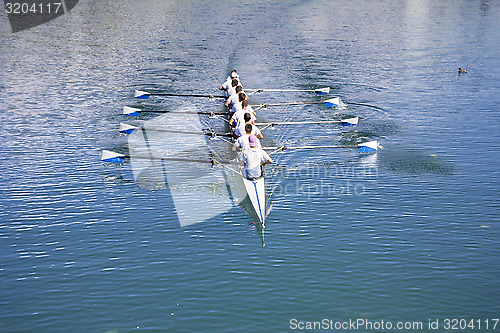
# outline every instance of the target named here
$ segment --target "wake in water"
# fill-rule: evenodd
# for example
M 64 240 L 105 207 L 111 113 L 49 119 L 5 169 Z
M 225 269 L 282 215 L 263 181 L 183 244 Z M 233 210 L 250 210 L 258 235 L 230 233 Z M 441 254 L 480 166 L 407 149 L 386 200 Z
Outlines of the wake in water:
M 457 173 L 453 165 L 434 154 L 429 153 L 423 149 L 402 148 L 400 147 L 391 146 L 390 149 L 387 149 L 380 153 L 379 164 L 382 167 L 390 171 L 401 174 L 416 175 L 428 175 L 451 176 Z

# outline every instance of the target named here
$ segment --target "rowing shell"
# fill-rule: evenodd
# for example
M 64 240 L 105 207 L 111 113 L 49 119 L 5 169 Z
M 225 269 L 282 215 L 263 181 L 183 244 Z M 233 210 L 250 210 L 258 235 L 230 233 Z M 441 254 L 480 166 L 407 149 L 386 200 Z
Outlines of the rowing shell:
M 256 180 L 250 180 L 242 176 L 246 189 L 254 210 L 260 223 L 261 228 L 265 229 L 266 210 L 265 185 L 265 179 L 266 178 L 262 177 Z
M 244 165 L 240 169 L 241 177 L 246 190 L 246 194 L 249 199 L 255 214 L 259 221 L 261 229 L 265 229 L 265 221 L 267 213 L 266 206 L 266 198 L 265 181 L 265 177 L 263 176 L 254 180 L 247 179 L 244 175 Z
M 265 228 L 265 222 L 268 212 L 266 198 L 265 177 L 263 176 L 253 180 L 247 179 L 244 173 L 245 166 L 241 161 L 241 151 L 237 156 L 236 160 L 239 161 L 239 172 L 235 172 L 233 173 L 235 177 L 229 183 L 234 199 L 236 199 L 236 203 L 240 205 L 249 215 L 254 215 L 259 222 L 258 226 L 262 232 Z
M 267 206 L 265 180 L 264 176 L 253 180 L 247 179 L 244 173 L 245 166 L 243 163 L 237 162 L 239 166 L 238 170 L 227 167 L 224 168 L 232 172 L 227 173 L 229 185 L 233 199 L 237 205 L 238 205 L 251 216 L 253 216 L 258 222 L 257 226 L 262 232 L 265 228 L 265 221 L 268 213 Z M 237 156 L 236 161 L 240 160 L 240 156 Z

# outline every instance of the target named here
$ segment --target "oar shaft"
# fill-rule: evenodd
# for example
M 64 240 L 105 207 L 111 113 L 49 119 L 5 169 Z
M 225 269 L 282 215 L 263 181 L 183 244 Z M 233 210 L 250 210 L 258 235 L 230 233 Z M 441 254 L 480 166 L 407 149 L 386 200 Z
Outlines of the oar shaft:
M 160 96 L 179 97 L 190 97 L 209 98 L 227 98 L 224 96 L 214 95 L 194 94 L 183 94 L 165 93 L 150 93 L 150 95 L 155 96 Z
M 164 157 L 144 156 L 137 156 L 123 155 L 122 158 L 126 158 L 130 159 L 131 158 L 149 160 L 157 160 L 162 161 L 160 160 L 168 161 L 189 162 L 197 163 L 214 164 L 218 163 L 221 164 L 230 164 L 234 162 L 228 161 L 219 161 L 191 159 L 185 158 Z
M 325 95 L 330 93 L 330 87 L 322 87 L 324 88 L 308 89 L 264 89 L 266 88 L 260 89 L 245 89 L 245 91 L 260 93 L 261 92 L 314 92 L 319 95 Z
M 153 128 L 141 127 L 137 127 L 137 130 L 142 130 L 156 132 L 176 133 L 179 134 L 198 135 L 211 136 L 215 136 L 232 137 L 231 134 L 223 133 L 202 132 L 191 131 L 173 130 L 161 128 Z
M 264 107 L 280 106 L 299 105 L 319 104 L 323 104 L 326 102 L 322 101 L 317 101 L 313 102 L 297 102 L 279 103 L 269 103 L 271 104 L 266 103 L 258 105 L 250 105 L 253 107 L 261 107 L 266 108 Z
M 245 89 L 245 91 L 249 91 L 254 92 L 254 91 L 261 92 L 315 92 L 315 90 L 311 90 L 293 89 Z
M 360 146 L 356 145 L 324 145 L 322 146 L 305 146 L 277 147 L 264 147 L 261 149 L 266 150 L 289 150 L 308 149 L 323 149 L 344 148 L 357 148 Z
M 213 115 L 226 115 L 229 113 L 219 112 L 207 112 L 199 111 L 201 112 L 191 111 L 180 111 L 160 110 L 142 110 L 139 112 L 158 113 L 167 113 L 186 114 L 194 114 Z
M 329 121 L 305 121 L 279 122 L 257 123 L 254 125 L 261 126 L 265 126 L 284 125 L 292 125 L 311 124 L 326 124 L 341 123 L 341 121 L 339 120 L 333 120 Z

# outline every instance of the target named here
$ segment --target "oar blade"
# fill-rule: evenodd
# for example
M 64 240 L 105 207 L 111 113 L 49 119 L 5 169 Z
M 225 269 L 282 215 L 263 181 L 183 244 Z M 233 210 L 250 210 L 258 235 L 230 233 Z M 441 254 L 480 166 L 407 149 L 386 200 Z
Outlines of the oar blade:
M 339 97 L 334 97 L 336 98 L 329 99 L 324 101 L 326 107 L 337 107 L 339 106 L 341 102 Z
M 125 134 L 131 134 L 135 131 L 139 129 L 138 127 L 131 125 L 123 123 L 120 123 L 119 132 Z
M 344 126 L 356 126 L 358 124 L 359 118 L 360 117 L 352 117 L 354 118 L 345 119 L 341 120 L 341 125 Z
M 101 157 L 101 161 L 105 162 L 114 163 L 123 163 L 125 156 L 125 155 L 111 151 L 107 150 L 103 150 L 102 153 Z
M 358 145 L 359 152 L 362 153 L 372 153 L 377 151 L 378 149 L 378 142 L 376 141 L 368 141 L 370 142 L 365 142 L 361 144 Z
M 139 116 L 142 110 L 141 109 L 125 106 L 123 109 L 123 113 L 124 115 L 133 116 Z
M 150 93 L 148 92 L 139 90 L 135 90 L 134 97 L 140 99 L 148 99 L 150 95 Z
M 314 90 L 317 95 L 325 95 L 330 93 L 330 87 L 325 87 L 323 88 L 319 88 Z

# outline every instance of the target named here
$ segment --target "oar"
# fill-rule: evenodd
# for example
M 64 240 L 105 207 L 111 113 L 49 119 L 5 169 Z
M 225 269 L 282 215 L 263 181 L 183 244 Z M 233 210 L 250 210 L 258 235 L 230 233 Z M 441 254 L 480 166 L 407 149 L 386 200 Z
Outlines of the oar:
M 257 105 L 250 105 L 253 107 L 267 108 L 268 107 L 279 106 L 300 105 L 322 104 L 324 103 L 326 107 L 337 107 L 341 105 L 341 101 L 339 97 L 334 98 L 323 101 L 302 102 L 298 102 L 276 103 L 265 103 Z
M 131 157 L 139 159 L 152 160 L 161 160 L 172 161 L 189 162 L 210 164 L 214 165 L 215 164 L 232 164 L 235 162 L 229 161 L 219 161 L 207 159 L 208 160 L 200 159 L 189 159 L 185 158 L 165 157 L 137 156 L 132 156 L 114 152 L 107 150 L 103 150 L 101 156 L 101 161 L 111 163 L 123 163 L 125 159 L 130 159 Z
M 329 94 L 330 90 L 330 87 L 323 87 L 325 88 L 320 88 L 312 90 L 302 89 L 245 89 L 245 91 L 258 93 L 261 92 L 314 92 L 319 95 L 324 95 Z
M 131 134 L 139 130 L 144 130 L 156 132 L 165 132 L 182 134 L 186 134 L 201 135 L 215 137 L 217 136 L 232 137 L 231 134 L 222 133 L 208 132 L 203 132 L 185 131 L 175 130 L 163 128 L 146 128 L 142 126 L 136 126 L 124 123 L 120 123 L 119 132 L 125 134 Z
M 339 120 L 321 121 L 301 121 L 279 122 L 273 122 L 255 123 L 255 125 L 260 126 L 265 126 L 286 125 L 292 125 L 313 124 L 340 124 L 343 126 L 353 126 L 358 124 L 359 118 L 360 117 L 356 117 L 352 118 Z
M 226 98 L 225 96 L 211 95 L 212 94 L 207 95 L 201 94 L 184 94 L 164 93 L 153 93 L 145 91 L 137 90 L 135 90 L 134 97 L 140 99 L 148 99 L 150 95 L 151 96 L 163 96 L 184 97 L 189 97 L 210 98 Z
M 262 150 L 273 150 L 277 151 L 282 150 L 287 150 L 310 149 L 324 149 L 347 148 L 358 148 L 360 153 L 367 153 L 376 152 L 378 149 L 378 141 L 370 141 L 359 144 L 355 145 L 334 145 L 312 146 L 294 146 L 286 147 L 288 146 L 274 147 L 263 147 Z
M 139 116 L 141 112 L 158 113 L 168 113 L 189 114 L 195 114 L 214 115 L 227 115 L 227 113 L 215 112 L 207 112 L 185 111 L 180 111 L 158 110 L 144 110 L 142 109 L 125 106 L 123 110 L 123 114 L 125 115 L 132 116 Z

